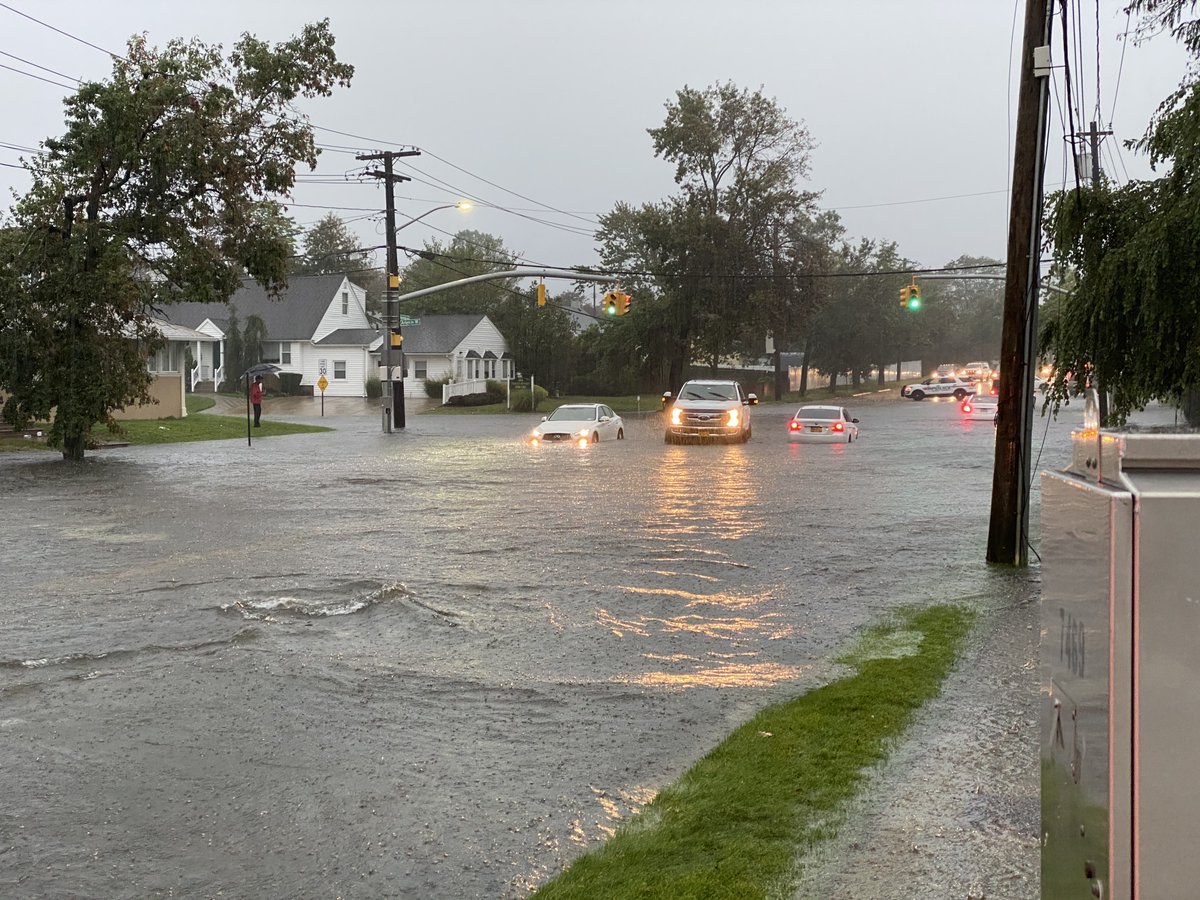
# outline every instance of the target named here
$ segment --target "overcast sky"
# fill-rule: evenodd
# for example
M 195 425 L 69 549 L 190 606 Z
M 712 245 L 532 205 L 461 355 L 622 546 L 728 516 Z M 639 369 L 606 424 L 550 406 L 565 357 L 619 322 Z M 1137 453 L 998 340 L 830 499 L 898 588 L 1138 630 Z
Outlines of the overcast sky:
M 141 0 L 3 0 L 0 11 L 0 63 L 62 83 L 105 77 L 111 69 L 106 54 L 19 15 L 14 9 L 99 47 L 121 53 L 130 34 L 144 31 L 153 45 L 192 35 L 228 47 L 245 31 L 270 41 L 285 40 L 306 23 L 329 17 L 340 57 L 357 67 L 352 87 L 305 105 L 320 142 L 352 149 L 323 152 L 317 169 L 340 183 L 297 185 L 292 213 L 305 226 L 336 206 L 367 245 L 382 243 L 382 190 L 377 182 L 352 178 L 362 168 L 352 153 L 410 145 L 424 152 L 399 170 L 414 177 L 398 189 L 400 215 L 410 218 L 465 196 L 477 203 L 472 211 L 440 210 L 399 233 L 400 243 L 415 247 L 465 226 L 492 233 L 533 264 L 572 265 L 597 261 L 590 224 L 620 201 L 636 204 L 661 200 L 675 191 L 672 166 L 654 156 L 647 130 L 662 124 L 665 105 L 683 85 L 699 88 L 726 81 L 765 92 L 806 126 L 815 142 L 808 189 L 822 192 L 821 207 L 838 210 L 850 236 L 896 241 L 902 255 L 931 267 L 965 255 L 1005 258 L 1012 139 L 1024 0 L 589 0 L 340 0 L 210 0 L 188 3 Z M 1158 103 L 1184 75 L 1186 55 L 1166 36 L 1140 46 L 1121 40 L 1128 20 L 1118 0 L 1084 0 L 1079 59 L 1072 45 L 1072 94 L 1082 97 L 1083 129 L 1094 118 L 1115 135 L 1104 141 L 1103 168 L 1120 182 L 1151 175 L 1147 163 L 1120 143 L 1140 136 Z M 64 88 L 1 68 L 0 163 L 17 163 L 20 150 L 61 131 Z M 1062 125 L 1066 118 L 1063 70 L 1056 71 L 1046 180 L 1050 189 L 1062 182 L 1067 167 Z M 0 165 L 4 201 L 29 185 L 21 170 Z M 1062 63 L 1062 31 L 1055 26 L 1054 62 Z

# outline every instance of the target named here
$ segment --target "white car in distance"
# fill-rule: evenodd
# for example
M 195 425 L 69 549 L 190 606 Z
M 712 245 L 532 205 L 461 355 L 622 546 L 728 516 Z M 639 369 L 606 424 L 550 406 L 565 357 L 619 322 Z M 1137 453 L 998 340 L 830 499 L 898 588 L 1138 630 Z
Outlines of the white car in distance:
M 990 394 L 980 394 L 973 397 L 968 398 L 962 402 L 960 408 L 965 420 L 974 421 L 985 421 L 995 423 L 998 409 L 998 397 Z
M 917 401 L 927 398 L 953 397 L 960 402 L 977 393 L 977 386 L 974 382 L 951 376 L 933 376 L 919 383 L 906 385 L 901 391 L 901 396 Z
M 795 443 L 850 443 L 858 439 L 859 435 L 858 419 L 852 417 L 845 408 L 835 406 L 817 405 L 808 405 L 800 408 L 788 422 L 788 441 Z
M 606 405 L 595 403 L 582 404 L 568 404 L 560 406 L 547 416 L 543 416 L 541 421 L 532 431 L 529 437 L 529 443 L 534 446 L 544 443 L 573 443 L 581 447 L 604 440 L 623 440 L 625 436 L 622 418 Z

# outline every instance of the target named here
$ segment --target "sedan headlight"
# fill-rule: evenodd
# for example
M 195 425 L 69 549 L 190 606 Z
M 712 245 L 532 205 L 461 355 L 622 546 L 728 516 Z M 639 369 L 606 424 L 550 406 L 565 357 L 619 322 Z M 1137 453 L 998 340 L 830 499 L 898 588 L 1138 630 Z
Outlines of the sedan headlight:
M 582 437 L 586 437 L 590 433 L 588 428 L 584 428 L 577 431 L 575 435 Z

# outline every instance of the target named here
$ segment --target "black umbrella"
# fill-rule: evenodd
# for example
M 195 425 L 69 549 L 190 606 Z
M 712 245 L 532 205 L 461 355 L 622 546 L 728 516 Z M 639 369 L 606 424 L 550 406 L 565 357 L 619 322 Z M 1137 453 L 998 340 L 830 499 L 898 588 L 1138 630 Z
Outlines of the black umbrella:
M 251 379 L 257 376 L 277 373 L 282 370 L 279 366 L 268 363 L 258 363 L 247 370 L 242 376 L 245 380 L 247 431 L 248 446 L 252 446 L 251 437 L 251 420 L 250 387 Z

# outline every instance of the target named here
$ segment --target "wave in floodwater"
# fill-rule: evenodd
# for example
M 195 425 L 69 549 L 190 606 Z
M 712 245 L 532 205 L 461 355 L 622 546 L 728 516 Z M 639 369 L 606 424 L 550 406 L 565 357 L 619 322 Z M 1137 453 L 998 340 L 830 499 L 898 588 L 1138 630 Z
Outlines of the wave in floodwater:
M 133 648 L 120 648 L 103 652 L 81 652 L 62 656 L 12 660 L 0 660 L 0 669 L 17 669 L 22 670 L 39 669 L 72 664 L 77 662 L 110 661 L 146 653 L 198 651 L 239 644 L 254 639 L 258 636 L 258 630 L 247 626 L 228 638 L 173 645 L 154 644 Z
M 282 617 L 301 619 L 348 615 L 399 599 L 413 600 L 413 593 L 400 583 L 382 584 L 360 582 L 347 585 L 348 591 L 340 596 L 325 590 L 296 589 L 286 594 L 265 593 L 245 596 L 220 606 L 221 611 L 237 613 L 247 620 L 274 621 Z

